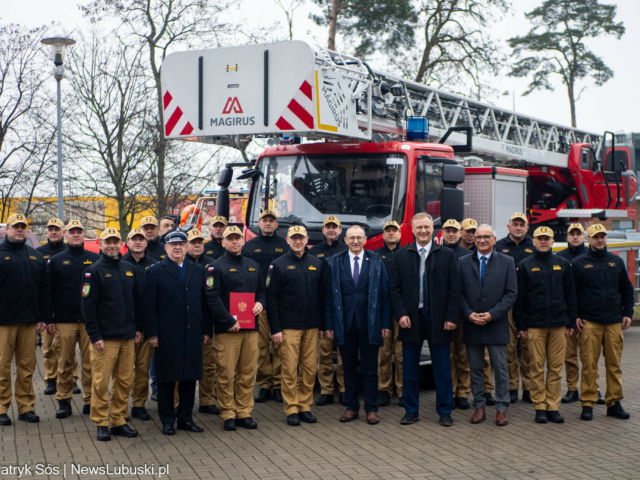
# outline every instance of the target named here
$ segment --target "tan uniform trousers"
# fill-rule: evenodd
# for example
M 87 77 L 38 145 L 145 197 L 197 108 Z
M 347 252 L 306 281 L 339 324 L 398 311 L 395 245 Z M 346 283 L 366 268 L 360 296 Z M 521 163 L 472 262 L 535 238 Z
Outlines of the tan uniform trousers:
M 581 333 L 576 330 L 573 335 L 567 338 L 567 347 L 565 364 L 566 380 L 568 391 L 577 391 L 579 388 L 580 372 L 578 358 L 578 345 L 580 334 Z M 597 389 L 600 391 L 599 384 L 599 366 L 596 367 L 596 382 L 598 385 Z
M 283 329 L 283 341 L 280 347 L 280 355 L 282 363 L 282 393 L 285 412 L 285 416 L 310 411 L 313 400 L 313 389 L 317 372 L 318 328 L 312 329 Z
M 55 397 L 58 401 L 71 399 L 73 393 L 75 377 L 78 370 L 76 344 L 80 344 L 81 360 L 81 378 L 83 390 L 83 401 L 85 405 L 91 405 L 91 374 L 90 347 L 91 343 L 83 322 L 77 322 L 75 323 L 60 323 L 56 324 L 55 338 L 53 343 L 57 359 L 58 372 L 57 373 L 57 392 Z
M 129 397 L 133 385 L 135 357 L 135 342 L 133 338 L 126 340 L 104 340 L 104 350 L 98 351 L 91 344 L 92 393 L 90 418 L 98 427 L 103 426 L 117 427 L 126 423 L 126 416 Z M 109 398 L 109 384 L 111 380 L 111 398 Z M 109 412 L 112 414 L 109 422 Z
M 582 365 L 580 394 L 581 400 L 581 405 L 591 407 L 597 402 L 597 375 L 599 358 L 602 349 L 604 353 L 606 376 L 606 385 L 605 402 L 608 408 L 616 402 L 623 399 L 620 364 L 624 341 L 621 323 L 603 325 L 582 319 L 584 324 L 579 339 L 579 352 Z
M 13 394 L 12 387 L 12 361 L 15 355 L 16 370 L 15 389 L 15 399 L 18 406 L 19 415 L 34 410 L 36 398 L 33 385 L 33 373 L 36 367 L 37 326 L 35 322 L 21 322 L 8 325 L 0 325 L 0 414 L 6 414 L 11 404 Z
M 453 333 L 454 339 L 450 347 L 451 352 L 450 357 L 452 374 L 453 396 L 466 399 L 471 391 L 470 382 L 470 369 L 466 346 L 463 342 L 462 323 L 462 319 Z M 491 365 L 488 350 L 485 346 L 484 363 L 484 393 L 490 393 L 494 388 L 491 377 Z
M 334 380 L 333 357 L 333 340 L 325 336 L 319 341 L 318 352 L 318 378 L 321 388 L 321 394 L 326 395 L 334 395 Z M 339 392 L 344 393 L 345 389 L 344 380 L 344 373 L 341 355 L 338 349 L 336 378 L 338 384 Z
M 241 332 L 217 334 L 213 345 L 216 357 L 217 369 L 218 400 L 222 420 L 233 419 L 239 419 L 250 417 L 254 406 L 253 388 L 256 372 L 256 368 L 259 352 L 259 334 L 256 330 L 241 331 Z M 235 387 L 235 399 L 234 396 L 234 385 Z
M 550 328 L 527 328 L 528 342 L 528 349 L 531 361 L 530 366 L 530 376 L 531 398 L 535 410 L 558 411 L 562 395 L 561 390 L 562 367 L 565 361 L 566 351 L 566 326 Z M 545 359 L 547 364 L 546 381 L 545 378 Z
M 217 400 L 216 389 L 216 374 L 217 368 L 215 352 L 213 346 L 215 339 L 215 334 L 207 343 L 203 345 L 203 377 L 201 381 L 199 381 L 199 398 L 200 406 L 206 406 L 215 405 Z
M 392 329 L 391 334 L 388 338 L 384 339 L 384 344 L 379 350 L 378 367 L 379 387 L 379 391 L 385 391 L 392 395 L 393 393 L 393 378 L 395 373 L 395 384 L 398 395 L 398 397 L 402 398 L 402 369 L 403 363 L 402 342 L 398 341 L 399 331 L 399 324 L 394 318 L 392 322 Z M 392 354 L 395 361 L 395 372 L 392 369 Z
M 58 362 L 58 356 L 55 343 L 56 341 L 56 335 L 49 335 L 46 330 L 41 333 L 42 343 L 42 350 L 45 373 L 45 383 L 50 379 L 54 379 L 57 381 L 59 367 Z M 76 354 L 73 359 L 74 364 L 72 370 L 73 382 L 76 383 L 79 377 L 79 371 Z
M 132 391 L 132 395 L 133 407 L 144 407 L 149 395 L 150 368 L 152 359 L 156 349 L 147 343 L 143 334 L 138 344 L 135 344 L 135 368 L 134 381 Z
M 512 309 L 509 312 L 510 342 L 507 346 L 507 359 L 508 365 L 510 390 L 519 390 L 519 377 L 522 377 L 522 390 L 530 390 L 530 356 L 527 347 L 528 340 L 523 338 L 518 337 L 516 326 L 512 313 Z M 518 369 L 517 342 L 520 341 L 521 353 L 520 364 Z
M 281 365 L 279 345 L 271 343 L 270 327 L 265 309 L 259 314 L 259 354 L 256 381 L 260 388 L 269 389 L 281 389 Z M 273 359 L 271 358 L 270 345 L 273 345 Z

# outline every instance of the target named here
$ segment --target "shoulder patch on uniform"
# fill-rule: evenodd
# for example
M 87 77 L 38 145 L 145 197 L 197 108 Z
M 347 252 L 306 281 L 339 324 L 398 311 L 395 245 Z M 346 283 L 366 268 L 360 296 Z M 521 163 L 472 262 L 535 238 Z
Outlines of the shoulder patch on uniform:
M 310 270 L 314 270 L 313 271 L 317 270 L 317 268 L 311 265 L 307 268 Z
M 37 260 L 37 257 L 35 256 L 30 256 L 28 257 L 32 260 Z
M 253 267 L 248 267 L 248 271 L 253 272 L 254 272 L 257 270 Z
M 229 272 L 236 272 L 239 271 L 235 268 L 229 268 Z
M 509 251 L 509 249 L 503 249 L 502 252 L 504 253 L 508 253 Z
M 525 252 L 528 253 L 532 253 L 534 252 L 530 249 L 528 248 L 525 248 Z
M 538 267 L 534 267 L 530 270 L 533 272 L 539 272 L 540 270 L 540 268 Z
M 66 260 L 61 263 L 64 265 L 69 265 L 70 263 L 70 261 Z
M 90 260 L 85 260 L 83 263 L 83 264 L 88 265 L 90 265 L 94 263 Z
M 206 287 L 209 289 L 213 288 L 214 284 L 214 279 L 212 276 L 208 276 L 206 280 Z
M 553 268 L 553 270 L 561 271 L 562 269 L 563 268 L 559 265 L 554 265 Z
M 131 271 L 127 271 L 125 272 L 126 276 L 134 276 L 133 272 Z
M 113 276 L 110 274 L 105 274 L 105 278 L 110 278 Z
M 45 259 L 49 259 L 50 257 L 50 255 L 47 255 L 42 257 Z
M 86 283 L 83 285 L 82 292 L 83 297 L 87 297 L 89 295 L 90 289 L 90 284 Z
M 207 251 L 206 250 L 206 254 L 211 254 L 215 253 L 211 250 Z
M 87 278 L 91 277 L 91 273 L 90 272 L 86 272 L 85 275 L 86 279 Z
M 318 253 L 317 258 L 321 258 L 325 256 L 325 254 L 319 254 Z
M 609 262 L 609 267 L 616 267 L 616 263 L 614 262 Z
M 593 268 L 593 265 L 591 264 L 586 264 L 584 267 L 585 269 L 589 268 Z
M 162 259 L 166 258 L 166 253 L 165 255 L 161 255 L 160 258 Z
M 287 270 L 295 270 L 296 268 L 296 266 L 294 265 L 288 265 L 287 268 Z
M 260 249 L 254 249 L 254 251 L 252 252 L 256 253 L 260 253 L 263 251 Z
M 209 266 L 208 269 L 208 271 L 214 271 L 214 267 L 213 266 Z
M 283 248 L 275 248 L 275 252 L 279 253 L 283 252 Z
M 11 257 L 10 256 L 6 256 L 5 258 L 4 256 L 4 260 L 11 260 Z

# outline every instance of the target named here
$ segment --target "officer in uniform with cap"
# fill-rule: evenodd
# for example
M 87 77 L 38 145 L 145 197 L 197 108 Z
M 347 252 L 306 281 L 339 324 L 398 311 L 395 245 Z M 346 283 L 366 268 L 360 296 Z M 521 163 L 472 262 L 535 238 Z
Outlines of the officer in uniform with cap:
M 213 348 L 214 338 L 213 333 L 209 339 L 203 346 L 203 371 L 202 380 L 199 381 L 199 412 L 207 414 L 220 414 L 219 410 L 215 403 L 217 398 L 215 389 L 216 381 L 216 373 L 215 352 Z M 205 269 L 212 264 L 215 259 L 204 255 L 205 249 L 204 238 L 199 230 L 193 229 L 188 233 L 187 254 L 187 259 L 200 265 Z M 220 221 L 215 224 L 220 226 Z
M 534 408 L 536 423 L 564 423 L 564 419 L 558 411 L 561 398 L 561 379 L 566 350 L 566 337 L 571 336 L 574 332 L 577 315 L 575 288 L 570 263 L 552 252 L 554 232 L 548 227 L 543 226 L 535 229 L 533 241 L 535 248 L 534 254 L 523 260 L 517 265 L 518 296 L 513 308 L 513 314 L 520 336 L 527 339 L 531 362 L 530 368 L 531 378 L 531 395 Z M 547 365 L 547 371 L 545 377 L 545 360 Z
M 150 416 L 146 410 L 145 405 L 149 395 L 149 383 L 151 362 L 154 354 L 154 349 L 145 341 L 145 335 L 142 331 L 141 339 L 135 346 L 135 373 L 133 386 L 131 394 L 133 405 L 131 412 L 131 417 L 144 421 L 150 419 Z M 127 237 L 127 253 L 123 256 L 123 260 L 134 266 L 136 270 L 140 289 L 141 291 L 149 268 L 158 262 L 146 254 L 147 241 L 144 232 L 138 228 L 130 231 Z
M 471 218 L 467 218 L 462 221 L 460 225 L 461 227 L 460 245 L 464 248 L 472 251 L 476 251 L 475 240 L 475 236 L 478 225 L 477 221 Z
M 91 394 L 90 340 L 82 319 L 79 293 L 82 288 L 85 270 L 100 259 L 100 255 L 84 249 L 85 231 L 81 221 L 71 220 L 66 227 L 65 236 L 68 247 L 65 251 L 52 257 L 48 262 L 49 279 L 51 287 L 52 313 L 47 330 L 55 336 L 55 347 L 58 363 L 56 399 L 59 403 L 59 409 L 56 414 L 56 418 L 67 418 L 72 412 L 70 400 L 74 387 L 73 377 L 77 369 L 76 345 L 80 345 L 81 357 L 83 396 L 83 414 L 90 415 Z
M 325 335 L 319 342 L 318 369 L 318 378 L 321 388 L 321 395 L 316 402 L 316 406 L 323 406 L 334 403 L 334 381 L 333 352 L 334 348 L 332 339 Z M 334 255 L 348 250 L 348 246 L 340 237 L 342 229 L 340 220 L 334 216 L 328 216 L 324 219 L 322 230 L 325 240 L 321 243 L 312 247 L 309 251 L 310 254 L 314 255 L 323 261 L 323 265 L 326 270 L 327 266 L 327 259 Z M 344 373 L 341 354 L 338 350 L 336 376 L 339 392 L 339 403 L 345 407 L 344 396 L 345 387 L 344 382 Z
M 282 402 L 281 385 L 281 363 L 279 353 L 279 345 L 273 343 L 273 360 L 270 354 L 270 346 L 271 342 L 267 312 L 263 310 L 259 317 L 259 346 L 260 350 L 256 380 L 260 388 L 259 394 L 254 400 L 260 404 L 272 398 L 278 402 Z M 260 230 L 257 237 L 250 240 L 244 245 L 243 252 L 244 256 L 253 260 L 259 264 L 262 274 L 263 284 L 265 283 L 269 266 L 276 259 L 288 251 L 288 246 L 286 240 L 277 234 L 278 223 L 276 213 L 266 209 L 260 214 L 258 225 Z
M 521 377 L 523 391 L 522 400 L 532 403 L 530 392 L 530 357 L 527 347 L 527 338 L 518 337 L 517 330 L 511 310 L 509 314 L 510 334 L 510 343 L 507 348 L 510 388 L 510 400 L 512 404 L 518 402 L 519 377 Z M 532 240 L 527 234 L 529 227 L 527 217 L 522 213 L 518 212 L 512 215 L 507 225 L 509 233 L 506 237 L 496 242 L 495 251 L 512 257 L 516 266 L 524 259 L 533 254 L 534 248 Z M 518 370 L 518 362 L 517 345 L 519 341 L 521 350 L 520 367 Z
M 108 228 L 101 233 L 100 240 L 101 258 L 85 271 L 82 289 L 81 310 L 86 329 L 91 341 L 91 366 L 92 374 L 91 419 L 97 426 L 97 440 L 102 441 L 109 441 L 112 435 L 127 437 L 135 437 L 138 433 L 126 424 L 127 405 L 134 379 L 135 345 L 142 337 L 143 328 L 139 303 L 139 286 L 135 267 L 122 259 L 120 252 L 122 245 L 120 233 L 116 229 Z M 111 381 L 112 387 L 109 396 L 109 385 Z
M 596 373 L 601 349 L 604 353 L 607 386 L 605 396 L 607 415 L 627 420 L 631 416 L 622 407 L 620 401 L 623 397 L 620 364 L 623 347 L 623 331 L 628 329 L 631 324 L 634 304 L 634 289 L 623 261 L 620 257 L 607 251 L 607 230 L 602 224 L 596 224 L 589 227 L 587 231 L 589 247 L 588 252 L 572 261 L 572 270 L 575 280 L 578 303 L 578 311 L 577 328 L 580 332 L 579 351 L 582 366 L 580 396 L 582 407 L 581 420 L 593 420 L 593 404 L 597 402 L 597 392 Z
M 227 431 L 236 430 L 236 424 L 247 429 L 257 429 L 257 423 L 252 420 L 251 415 L 254 406 L 253 387 L 259 350 L 258 340 L 260 325 L 256 317 L 253 329 L 246 325 L 241 329 L 240 323 L 230 312 L 231 293 L 251 293 L 255 295 L 255 303 L 251 313 L 256 316 L 262 312 L 266 301 L 265 282 L 258 263 L 242 255 L 243 239 L 241 230 L 233 225 L 225 229 L 222 243 L 226 253 L 207 268 L 207 298 L 214 315 L 214 330 L 215 336 L 214 349 L 216 353 L 218 400 L 220 406 L 221 416 L 224 421 L 223 428 Z M 248 306 L 238 306 L 239 310 Z
M 147 240 L 147 246 L 145 252 L 146 256 L 150 257 L 158 262 L 165 258 L 166 252 L 162 243 L 159 237 L 158 222 L 156 218 L 152 216 L 146 216 L 141 219 L 139 228 L 144 232 Z
M 293 226 L 288 229 L 287 240 L 290 248 L 289 252 L 275 260 L 269 268 L 267 279 L 267 309 L 272 341 L 280 346 L 282 373 L 282 391 L 285 413 L 288 425 L 297 427 L 301 422 L 316 423 L 317 419 L 312 415 L 313 391 L 317 369 L 317 351 L 319 336 L 323 336 L 324 294 L 325 283 L 322 260 L 308 253 L 306 246 L 309 238 L 305 226 Z
M 15 399 L 19 410 L 18 420 L 34 423 L 39 422 L 39 417 L 33 412 L 36 398 L 33 386 L 33 373 L 36 367 L 36 353 L 37 333 L 44 330 L 50 314 L 50 291 L 46 263 L 41 254 L 26 244 L 27 220 L 25 216 L 20 214 L 13 214 L 7 220 L 5 241 L 0 246 L 0 289 L 3 293 L 0 299 L 0 426 L 12 425 L 7 413 L 12 401 L 12 362 L 15 356 L 16 369 L 15 388 Z
M 226 252 L 222 246 L 222 235 L 228 224 L 228 220 L 223 216 L 215 216 L 211 219 L 209 231 L 211 235 L 211 239 L 208 242 L 204 243 L 204 254 L 214 260 L 219 258 Z
M 562 403 L 572 403 L 580 400 L 579 391 L 579 374 L 578 349 L 578 341 L 580 334 L 576 329 L 573 335 L 567 337 L 567 347 L 565 365 L 567 389 L 567 393 L 561 400 Z M 567 239 L 568 247 L 556 254 L 572 263 L 574 259 L 587 252 L 587 248 L 585 245 L 585 236 L 584 227 L 579 222 L 569 225 L 567 232 Z M 596 367 L 596 382 L 598 385 L 598 399 L 597 404 L 604 405 L 605 401 L 599 387 L 599 366 Z
M 206 273 L 204 267 L 186 259 L 188 235 L 179 229 L 167 234 L 165 238 L 165 249 L 168 255 L 163 261 L 150 268 L 143 288 L 142 303 L 145 313 L 145 334 L 150 345 L 155 348 L 158 386 L 158 411 L 165 435 L 174 435 L 176 419 L 178 429 L 198 433 L 204 430 L 193 422 L 192 413 L 195 400 L 196 381 L 202 381 L 202 345 L 208 341 L 212 333 L 212 320 L 211 311 L 206 300 Z M 177 381 L 179 402 L 175 408 L 175 387 Z
M 384 339 L 384 345 L 379 349 L 378 364 L 379 392 L 378 406 L 382 407 L 390 405 L 393 388 L 392 353 L 395 360 L 395 384 L 399 400 L 398 405 L 402 407 L 402 342 L 398 341 L 399 329 L 399 325 L 396 319 L 392 317 L 392 324 L 391 335 Z M 383 240 L 385 245 L 374 252 L 380 255 L 389 277 L 391 277 L 390 271 L 393 266 L 393 255 L 400 249 L 401 239 L 401 233 L 399 224 L 394 221 L 387 221 L 383 228 Z

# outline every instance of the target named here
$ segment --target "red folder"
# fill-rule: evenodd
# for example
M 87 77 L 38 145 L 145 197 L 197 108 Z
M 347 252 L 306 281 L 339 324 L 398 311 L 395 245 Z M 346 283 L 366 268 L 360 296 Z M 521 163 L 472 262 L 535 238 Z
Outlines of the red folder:
M 230 292 L 230 314 L 236 318 L 240 325 L 240 329 L 255 329 L 255 317 L 252 312 L 255 305 L 255 293 L 238 293 Z

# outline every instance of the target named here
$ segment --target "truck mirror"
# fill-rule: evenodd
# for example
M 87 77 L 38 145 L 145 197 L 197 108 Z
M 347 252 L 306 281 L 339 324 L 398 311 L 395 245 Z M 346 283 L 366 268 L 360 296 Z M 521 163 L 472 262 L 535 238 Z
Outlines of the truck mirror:
M 465 174 L 465 168 L 459 165 L 445 164 L 444 163 L 442 171 L 442 182 L 445 184 L 451 184 L 456 185 L 460 184 L 464 182 Z M 442 217 L 445 218 L 455 218 L 453 217 Z

